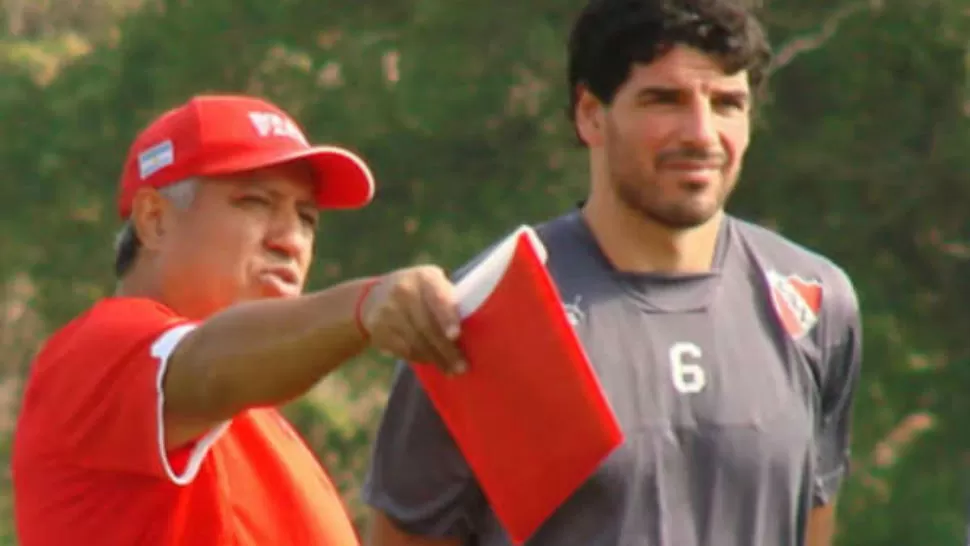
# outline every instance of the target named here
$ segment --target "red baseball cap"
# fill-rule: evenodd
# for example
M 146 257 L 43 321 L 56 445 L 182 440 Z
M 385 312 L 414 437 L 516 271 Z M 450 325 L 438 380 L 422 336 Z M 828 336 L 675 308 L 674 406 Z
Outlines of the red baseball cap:
M 359 208 L 370 202 L 374 193 L 374 180 L 371 171 L 362 159 L 346 149 L 330 146 L 310 146 L 298 125 L 279 107 L 258 98 L 235 95 L 201 95 L 163 114 L 138 135 L 129 151 L 123 172 L 118 200 L 118 210 L 123 219 L 130 215 L 134 194 L 143 187 L 161 188 L 193 177 L 225 175 L 277 165 L 297 160 L 306 160 L 315 171 L 317 188 L 316 199 L 320 208 Z

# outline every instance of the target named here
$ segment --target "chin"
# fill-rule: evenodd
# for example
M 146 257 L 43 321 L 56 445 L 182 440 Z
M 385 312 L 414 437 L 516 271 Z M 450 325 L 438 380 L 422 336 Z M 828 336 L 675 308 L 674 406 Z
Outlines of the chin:
M 300 296 L 302 292 L 300 288 L 296 287 L 280 286 L 263 286 L 260 290 L 252 299 L 269 299 L 290 298 Z
M 638 209 L 647 219 L 673 230 L 686 230 L 703 226 L 717 216 L 721 209 L 720 204 L 709 204 L 701 205 L 697 203 L 671 207 L 661 207 L 643 206 Z
M 677 230 L 687 230 L 697 228 L 706 224 L 714 215 L 699 216 L 695 215 L 650 215 L 651 219 L 661 224 L 670 229 Z
M 621 202 L 629 209 L 637 212 L 647 220 L 673 230 L 687 230 L 703 226 L 722 211 L 724 196 L 712 185 L 696 191 L 678 191 L 676 196 L 660 194 L 629 186 L 621 186 L 617 188 Z

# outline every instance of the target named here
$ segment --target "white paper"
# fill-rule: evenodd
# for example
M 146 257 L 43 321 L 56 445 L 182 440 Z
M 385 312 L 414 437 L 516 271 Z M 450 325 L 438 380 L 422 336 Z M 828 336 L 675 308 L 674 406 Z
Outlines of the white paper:
M 471 315 L 483 305 L 505 274 L 517 247 L 517 241 L 524 232 L 527 236 L 526 241 L 530 243 L 539 259 L 544 264 L 547 259 L 547 251 L 538 236 L 532 228 L 526 225 L 522 225 L 504 239 L 483 259 L 456 284 L 456 293 L 459 303 L 459 312 L 462 319 Z

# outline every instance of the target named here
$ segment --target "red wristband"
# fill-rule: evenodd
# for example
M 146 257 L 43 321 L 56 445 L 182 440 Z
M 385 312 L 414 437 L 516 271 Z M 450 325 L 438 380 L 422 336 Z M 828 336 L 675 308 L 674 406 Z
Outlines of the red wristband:
M 382 280 L 378 277 L 367 280 L 360 290 L 356 303 L 354 313 L 354 318 L 356 326 L 358 330 L 364 339 L 369 339 L 369 332 L 363 323 L 362 310 L 364 301 L 371 290 Z

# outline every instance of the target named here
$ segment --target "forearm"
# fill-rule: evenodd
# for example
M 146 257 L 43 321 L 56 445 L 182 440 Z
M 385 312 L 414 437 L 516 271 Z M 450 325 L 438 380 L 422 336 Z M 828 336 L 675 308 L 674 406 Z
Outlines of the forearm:
M 282 404 L 304 393 L 323 377 L 362 350 L 367 344 L 354 322 L 354 310 L 365 281 L 351 281 L 320 292 L 292 299 L 264 300 L 240 304 L 214 316 L 185 338 L 173 355 L 165 379 L 166 414 L 194 421 L 215 422 L 227 419 L 247 408 Z
M 835 528 L 835 512 L 833 503 L 827 505 L 819 506 L 812 509 L 808 520 L 806 532 L 806 546 L 832 546 Z

